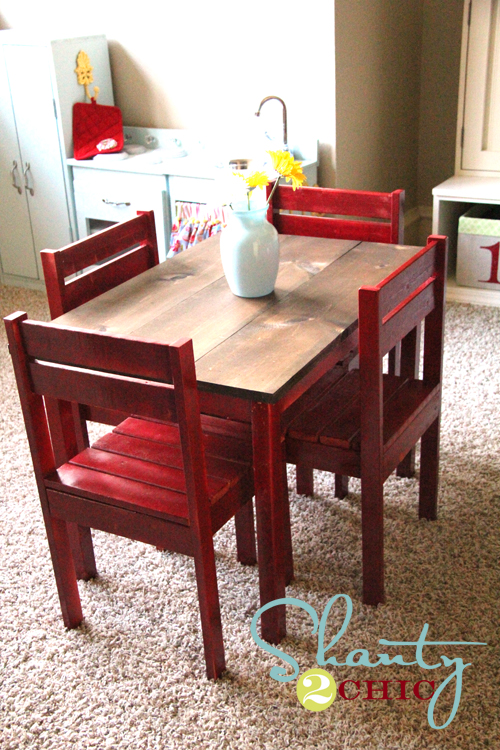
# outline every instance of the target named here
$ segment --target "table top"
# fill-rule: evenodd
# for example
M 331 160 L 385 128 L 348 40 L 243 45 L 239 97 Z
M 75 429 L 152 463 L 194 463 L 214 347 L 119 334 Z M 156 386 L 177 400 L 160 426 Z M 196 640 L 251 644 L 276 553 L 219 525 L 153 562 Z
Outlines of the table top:
M 266 297 L 247 299 L 234 296 L 229 289 L 221 266 L 218 234 L 211 238 L 56 319 L 56 324 L 136 337 L 151 341 L 172 343 L 183 337 L 192 338 L 199 386 L 203 390 L 274 404 L 342 339 L 356 327 L 358 314 L 358 290 L 360 286 L 376 284 L 412 256 L 419 247 L 280 235 L 280 266 L 275 291 Z

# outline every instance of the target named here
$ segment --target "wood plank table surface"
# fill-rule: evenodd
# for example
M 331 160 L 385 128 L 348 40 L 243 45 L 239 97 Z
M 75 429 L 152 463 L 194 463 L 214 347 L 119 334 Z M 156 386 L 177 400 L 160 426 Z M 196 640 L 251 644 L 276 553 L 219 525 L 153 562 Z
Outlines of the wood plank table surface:
M 172 343 L 183 336 L 193 340 L 202 412 L 251 422 L 254 457 L 255 492 L 259 545 L 260 596 L 262 605 L 285 596 L 285 578 L 283 516 L 285 506 L 282 488 L 282 443 L 281 414 L 346 353 L 345 347 L 357 330 L 359 286 L 377 284 L 421 248 L 354 241 L 280 235 L 280 266 L 275 291 L 266 297 L 249 299 L 235 297 L 229 289 L 221 266 L 218 234 L 56 319 L 54 324 L 120 334 L 152 341 Z M 286 634 L 285 606 L 269 608 L 262 616 L 262 636 L 277 644 Z

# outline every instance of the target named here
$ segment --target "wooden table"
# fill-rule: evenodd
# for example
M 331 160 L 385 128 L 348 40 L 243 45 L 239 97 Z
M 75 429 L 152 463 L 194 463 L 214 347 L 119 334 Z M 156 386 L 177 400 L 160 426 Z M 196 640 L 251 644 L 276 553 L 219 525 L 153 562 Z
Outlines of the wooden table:
M 219 239 L 217 235 L 60 317 L 53 323 L 126 335 L 162 342 L 173 342 L 182 337 L 193 338 L 202 412 L 251 422 L 254 461 L 261 605 L 285 596 L 286 567 L 284 562 L 286 546 L 283 530 L 284 503 L 281 416 L 301 395 L 356 344 L 358 307 L 357 294 L 359 286 L 376 284 L 414 254 L 418 248 L 413 247 L 280 235 L 280 269 L 274 294 L 262 298 L 247 299 L 236 297 L 230 291 L 222 271 L 219 254 Z M 262 634 L 267 641 L 278 643 L 286 634 L 285 606 L 269 608 L 262 616 Z

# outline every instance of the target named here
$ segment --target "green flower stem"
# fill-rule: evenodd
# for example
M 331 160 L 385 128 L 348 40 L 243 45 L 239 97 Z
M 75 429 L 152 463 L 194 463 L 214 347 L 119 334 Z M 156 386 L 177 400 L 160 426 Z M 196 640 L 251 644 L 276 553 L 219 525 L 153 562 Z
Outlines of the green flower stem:
M 268 206 L 275 191 L 280 179 L 280 176 L 278 176 L 275 181 L 274 185 L 268 198 L 266 204 L 266 206 Z

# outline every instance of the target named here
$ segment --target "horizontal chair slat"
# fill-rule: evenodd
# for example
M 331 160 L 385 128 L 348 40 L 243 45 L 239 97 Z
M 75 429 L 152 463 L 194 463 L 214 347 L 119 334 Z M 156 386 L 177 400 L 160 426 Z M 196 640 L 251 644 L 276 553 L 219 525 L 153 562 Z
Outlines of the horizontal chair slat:
M 327 213 L 335 215 L 368 217 L 391 220 L 391 195 L 386 193 L 356 191 L 316 188 L 299 189 L 294 190 L 289 186 L 283 186 L 287 189 L 279 189 L 273 198 L 273 207 L 277 208 L 312 212 Z
M 415 286 L 423 284 L 426 280 L 434 275 L 436 271 L 436 244 L 433 243 L 421 251 L 387 278 L 379 285 L 380 291 L 379 299 L 380 311 L 383 318 L 392 310 L 405 300 L 411 289 L 415 289 Z
M 372 242 L 390 243 L 391 239 L 391 228 L 389 223 L 365 221 L 354 221 L 312 216 L 305 216 L 293 214 L 275 214 L 273 220 L 276 228 L 280 234 L 288 234 L 323 237 L 333 239 L 337 238 L 364 241 L 368 235 Z
M 141 378 L 172 382 L 172 377 L 169 353 L 165 345 L 129 338 L 125 340 L 105 333 L 55 326 L 49 323 L 27 320 L 22 323 L 22 332 L 28 356 L 35 359 L 58 362 L 73 366 L 96 370 L 104 369 Z
M 104 260 L 110 256 L 109 248 L 112 241 L 113 253 L 120 253 L 137 244 L 138 233 L 148 231 L 148 215 L 142 215 L 119 225 L 114 225 L 85 239 L 85 245 L 79 244 L 78 247 L 66 246 L 59 251 L 62 259 L 62 265 L 64 276 L 66 277 L 89 266 Z
M 390 351 L 398 342 L 422 321 L 435 307 L 435 296 L 434 279 L 431 279 L 423 285 L 418 293 L 412 296 L 398 309 L 389 318 L 382 326 L 381 337 L 381 348 L 383 355 Z M 359 290 L 361 295 L 363 290 Z
M 168 385 L 135 380 L 122 376 L 74 369 L 51 363 L 35 361 L 29 365 L 29 370 L 34 392 L 43 395 L 59 399 L 93 405 L 108 409 L 117 410 L 149 418 L 173 421 L 178 420 L 173 387 Z
M 66 302 L 68 309 L 72 309 L 77 306 L 85 303 L 148 269 L 149 247 L 144 242 L 137 247 L 94 268 L 90 271 L 73 278 L 65 284 Z
M 165 546 L 169 549 L 187 555 L 193 555 L 193 546 L 191 533 L 189 527 L 178 524 L 174 527 L 170 521 L 84 498 L 49 489 L 47 493 L 50 510 L 54 517 L 111 533 L 161 547 Z

